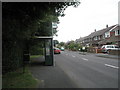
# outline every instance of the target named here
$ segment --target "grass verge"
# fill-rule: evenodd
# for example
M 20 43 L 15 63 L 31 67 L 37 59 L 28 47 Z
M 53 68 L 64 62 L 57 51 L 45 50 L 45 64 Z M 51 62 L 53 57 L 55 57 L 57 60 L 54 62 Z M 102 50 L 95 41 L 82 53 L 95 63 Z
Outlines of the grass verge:
M 32 55 L 31 54 L 30 59 L 35 58 L 37 58 L 42 56 L 44 55 Z
M 10 72 L 2 76 L 2 88 L 36 88 L 39 82 L 38 80 L 34 78 L 30 72 L 28 66 L 27 68 L 26 66 L 25 71 L 26 72 L 22 73 L 22 68 L 13 72 Z

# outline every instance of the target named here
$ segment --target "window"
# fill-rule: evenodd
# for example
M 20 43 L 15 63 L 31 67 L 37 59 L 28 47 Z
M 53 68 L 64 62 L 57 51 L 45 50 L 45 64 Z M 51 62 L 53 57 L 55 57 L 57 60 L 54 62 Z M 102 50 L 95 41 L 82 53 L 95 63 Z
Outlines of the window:
M 107 48 L 115 48 L 112 46 L 107 46 Z
M 110 46 L 107 46 L 107 48 L 110 48 Z
M 120 30 L 118 30 L 118 35 L 120 35 Z
M 112 45 L 111 48 L 114 48 Z
M 105 39 L 105 35 L 104 36 L 103 34 L 102 39 Z
M 94 40 L 97 40 L 97 36 L 96 37 L 95 35 Z
M 118 31 L 115 31 L 115 35 L 118 36 L 116 35 L 120 35 L 120 30 L 116 30 Z
M 115 48 L 120 48 L 117 46 L 115 46 Z
M 109 35 L 106 36 L 109 37 Z
M 110 32 L 109 31 L 105 33 L 105 38 L 110 37 Z
M 97 40 L 99 40 L 99 37 L 97 35 Z

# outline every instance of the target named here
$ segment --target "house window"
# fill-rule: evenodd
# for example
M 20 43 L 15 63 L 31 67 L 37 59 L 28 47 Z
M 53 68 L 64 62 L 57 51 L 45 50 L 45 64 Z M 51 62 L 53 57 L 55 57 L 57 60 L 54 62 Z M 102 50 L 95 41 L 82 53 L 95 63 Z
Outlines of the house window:
M 104 36 L 103 34 L 102 39 L 105 39 L 105 35 Z
M 96 37 L 95 35 L 94 40 L 97 40 L 97 36 Z
M 109 37 L 109 35 L 106 36 Z
M 120 35 L 120 30 L 118 30 L 118 35 Z
M 106 32 L 105 34 L 105 38 L 110 37 L 110 32 Z
M 92 41 L 92 38 L 90 38 L 90 41 Z
M 100 40 L 100 36 L 97 36 L 97 40 Z
M 120 35 L 120 30 L 117 30 L 115 34 L 116 36 L 119 35 Z

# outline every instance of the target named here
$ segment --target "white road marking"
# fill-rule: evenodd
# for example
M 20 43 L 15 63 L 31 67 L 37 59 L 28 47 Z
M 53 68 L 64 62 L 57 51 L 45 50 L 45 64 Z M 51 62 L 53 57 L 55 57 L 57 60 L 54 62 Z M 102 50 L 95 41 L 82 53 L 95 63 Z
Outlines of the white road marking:
M 72 57 L 75 57 L 73 54 Z
M 68 55 L 67 53 L 66 55 Z
M 82 58 L 83 60 L 88 61 L 88 59 L 84 58 Z
M 107 64 L 104 65 L 107 66 L 118 69 L 119 67 Z

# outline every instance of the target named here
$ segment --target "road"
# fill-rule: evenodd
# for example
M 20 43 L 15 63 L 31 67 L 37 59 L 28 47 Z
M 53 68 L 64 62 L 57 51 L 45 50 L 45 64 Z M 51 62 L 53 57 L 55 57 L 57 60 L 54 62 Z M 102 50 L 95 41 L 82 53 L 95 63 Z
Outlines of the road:
M 116 59 L 112 59 L 108 58 L 98 57 L 93 54 L 87 54 L 85 55 L 77 53 L 79 52 L 68 51 L 64 51 L 60 54 L 56 54 L 54 58 L 55 60 L 55 65 L 60 67 L 67 75 L 77 86 L 79 88 L 118 88 L 118 60 Z
M 114 59 L 108 58 L 98 57 L 94 54 L 89 54 L 89 53 L 85 55 L 83 54 L 79 54 L 79 52 L 67 51 L 62 51 L 61 54 L 55 54 L 54 57 L 55 65 L 53 66 L 44 66 L 44 60 L 41 59 L 43 58 L 38 58 L 34 59 L 31 63 L 31 67 L 30 68 L 31 72 L 36 79 L 40 80 L 40 84 L 37 86 L 40 88 L 118 88 L 118 68 L 119 70 L 118 63 L 118 59 Z

